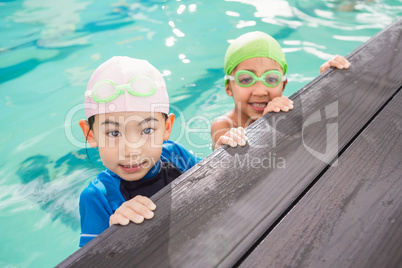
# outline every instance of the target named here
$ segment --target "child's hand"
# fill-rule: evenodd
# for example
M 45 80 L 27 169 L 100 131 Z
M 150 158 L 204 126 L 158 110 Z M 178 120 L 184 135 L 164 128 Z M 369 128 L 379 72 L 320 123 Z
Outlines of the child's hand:
M 215 145 L 215 150 L 224 144 L 227 144 L 232 147 L 236 147 L 238 145 L 243 146 L 247 143 L 246 142 L 248 139 L 245 134 L 245 130 L 242 126 L 237 128 L 232 128 L 223 135 L 218 139 Z
M 268 102 L 268 104 L 263 113 L 264 115 L 269 112 L 278 112 L 282 111 L 286 112 L 294 108 L 293 103 L 293 101 L 289 99 L 289 98 L 285 96 L 280 96 L 282 97 L 277 97 L 272 100 L 273 101 Z
M 145 219 L 149 219 L 153 218 L 154 214 L 153 210 L 155 210 L 156 206 L 149 198 L 142 196 L 138 195 L 133 198 L 125 202 L 116 210 L 114 214 L 110 216 L 109 222 L 110 226 L 114 224 L 127 225 L 131 221 L 138 224 L 142 223 Z
M 328 61 L 321 65 L 320 70 L 320 74 L 331 67 L 334 67 L 340 69 L 347 69 L 349 68 L 351 64 L 347 59 L 342 56 L 338 55 L 337 54 L 334 58 Z

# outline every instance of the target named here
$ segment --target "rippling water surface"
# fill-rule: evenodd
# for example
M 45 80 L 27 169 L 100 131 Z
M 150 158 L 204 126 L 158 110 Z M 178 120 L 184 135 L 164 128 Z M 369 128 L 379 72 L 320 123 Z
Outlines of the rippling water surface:
M 244 32 L 258 30 L 267 32 L 278 40 L 287 55 L 289 80 L 285 93 L 288 97 L 316 77 L 321 64 L 338 53 L 345 56 L 402 15 L 402 0 L 378 1 L 344 1 L 340 0 L 312 1 L 255 0 L 141 1 L 67 0 L 61 1 L 39 0 L 11 1 L 0 2 L 0 120 L 1 124 L 0 189 L 0 225 L 2 229 L 0 259 L 0 267 L 52 267 L 77 250 L 80 232 L 78 206 L 79 193 L 102 168 L 96 150 L 88 150 L 95 169 L 86 158 L 85 144 L 77 122 L 85 116 L 81 105 L 88 78 L 98 65 L 114 55 L 125 55 L 148 60 L 165 75 L 173 111 L 177 116 L 172 139 L 180 142 L 200 157 L 204 157 L 211 152 L 209 128 L 214 118 L 230 109 L 234 105 L 223 89 L 223 57 L 229 42 Z

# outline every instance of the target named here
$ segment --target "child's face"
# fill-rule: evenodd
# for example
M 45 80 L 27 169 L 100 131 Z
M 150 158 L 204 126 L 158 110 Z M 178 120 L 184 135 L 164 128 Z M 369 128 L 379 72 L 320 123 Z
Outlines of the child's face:
M 163 113 L 134 112 L 122 112 L 118 113 L 113 113 L 96 115 L 93 127 L 93 132 L 96 145 L 99 149 L 100 156 L 103 163 L 107 168 L 118 175 L 123 179 L 129 181 L 135 181 L 143 178 L 159 159 L 161 154 L 163 141 L 169 138 L 173 122 L 170 117 L 166 121 L 162 114 Z
M 233 97 L 237 111 L 241 113 L 243 120 L 247 121 L 249 120 L 254 121 L 263 115 L 263 111 L 267 106 L 268 102 L 277 97 L 281 96 L 284 89 L 284 83 L 280 82 L 276 87 L 269 87 L 259 80 L 250 87 L 242 87 L 237 84 L 236 81 L 230 81 L 226 86 L 226 91 L 228 95 Z M 268 58 L 259 57 L 248 59 L 240 63 L 234 70 L 231 75 L 235 76 L 236 72 L 242 70 L 247 70 L 252 72 L 259 77 L 264 73 L 270 70 L 278 70 L 283 76 L 283 70 L 277 62 Z

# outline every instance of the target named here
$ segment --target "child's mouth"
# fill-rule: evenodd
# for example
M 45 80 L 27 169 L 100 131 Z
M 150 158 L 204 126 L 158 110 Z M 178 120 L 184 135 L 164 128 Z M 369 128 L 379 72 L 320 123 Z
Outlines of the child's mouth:
M 143 162 L 139 164 L 122 165 L 119 165 L 120 167 L 123 171 L 131 173 L 131 172 L 135 172 L 143 168 L 146 162 L 145 160 L 144 162 Z
M 254 109 L 254 110 L 259 112 L 263 112 L 267 106 L 268 103 L 266 102 L 252 102 L 254 103 L 249 103 L 252 109 Z

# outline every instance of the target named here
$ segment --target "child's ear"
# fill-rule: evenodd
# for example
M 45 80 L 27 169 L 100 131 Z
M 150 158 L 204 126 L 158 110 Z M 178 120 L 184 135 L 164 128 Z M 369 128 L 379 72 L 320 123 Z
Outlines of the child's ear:
M 175 116 L 173 113 L 169 114 L 167 120 L 166 118 L 165 131 L 163 135 L 163 140 L 166 141 L 169 139 L 172 129 L 175 118 Z
M 93 130 L 90 130 L 90 128 L 88 122 L 88 121 L 81 119 L 79 122 L 79 126 L 80 126 L 85 137 L 89 145 L 94 148 L 98 147 L 97 143 L 94 136 Z
M 229 83 L 229 81 L 225 86 L 225 90 L 228 96 L 233 96 Z
M 288 80 L 286 79 L 283 83 L 283 90 L 281 91 L 284 91 L 285 87 L 287 84 Z

